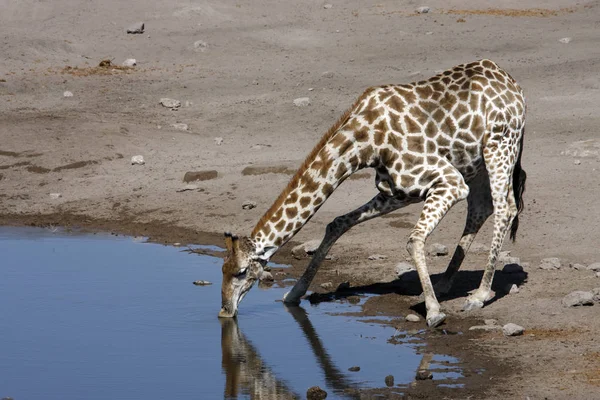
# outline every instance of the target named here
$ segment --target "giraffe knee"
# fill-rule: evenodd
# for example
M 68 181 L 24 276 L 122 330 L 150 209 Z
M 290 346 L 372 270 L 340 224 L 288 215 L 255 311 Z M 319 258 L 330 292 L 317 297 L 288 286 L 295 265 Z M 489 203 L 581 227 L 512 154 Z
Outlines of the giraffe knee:
M 407 250 L 410 255 L 413 255 L 416 250 L 420 247 L 424 247 L 424 240 L 418 236 L 413 233 L 409 238 L 406 247 Z

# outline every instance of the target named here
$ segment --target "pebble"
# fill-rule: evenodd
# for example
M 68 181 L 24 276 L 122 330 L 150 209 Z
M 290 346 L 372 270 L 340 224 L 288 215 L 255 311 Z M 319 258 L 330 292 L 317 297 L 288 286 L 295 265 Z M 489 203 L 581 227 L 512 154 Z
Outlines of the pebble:
M 179 130 L 185 131 L 189 131 L 189 127 L 187 124 L 183 123 L 173 123 L 175 124 L 171 124 L 171 128 L 172 127 Z
M 394 377 L 393 375 L 389 375 L 385 377 L 384 381 L 387 387 L 391 387 L 394 386 Z
M 215 137 L 214 139 L 215 143 L 217 146 L 221 146 L 223 144 L 224 140 L 222 137 Z
M 64 97 L 73 97 L 73 93 L 69 91 L 65 91 L 63 94 Z
M 570 262 L 569 267 L 576 270 L 583 270 L 587 269 L 585 265 L 577 263 L 571 263 Z
M 188 184 L 184 186 L 185 187 L 176 191 L 177 192 L 181 192 L 197 190 L 200 187 L 197 185 L 192 184 Z
M 404 262 L 399 262 L 395 267 L 395 273 L 398 278 L 407 273 L 415 270 L 415 269 L 411 264 Z
M 131 164 L 134 165 L 144 165 L 145 163 L 145 161 L 142 155 L 136 155 L 131 158 Z
M 502 272 L 502 273 L 506 274 L 510 274 L 523 273 L 524 271 L 522 266 L 518 264 L 514 263 L 510 263 L 512 264 L 507 264 L 503 267 Z
M 497 320 L 495 319 L 484 319 L 484 323 L 485 325 L 496 326 L 497 324 Z
M 246 210 L 252 209 L 256 207 L 257 205 L 257 203 L 253 201 L 247 200 L 242 204 L 242 208 Z
M 431 11 L 430 7 L 426 6 L 423 6 L 416 9 L 416 12 L 420 14 L 425 14 L 430 12 Z
M 347 371 L 356 372 L 360 371 L 360 367 L 358 366 L 353 366 L 347 369 L 349 370 Z
M 600 278 L 600 272 L 596 272 L 596 277 Z
M 199 40 L 195 42 L 194 42 L 193 46 L 196 51 L 205 52 L 208 48 L 209 46 L 205 41 Z
M 310 99 L 307 97 L 301 97 L 303 98 L 298 98 L 294 100 L 293 101 L 294 105 L 298 107 L 305 107 L 309 105 L 310 105 Z
M 555 257 L 550 257 L 552 258 L 546 258 L 541 260 L 539 268 L 541 269 L 548 270 L 556 270 L 561 268 L 561 263 L 560 259 Z
M 205 286 L 212 285 L 212 283 L 208 281 L 202 280 L 196 280 L 198 281 L 194 281 L 193 284 L 199 286 Z
M 518 336 L 523 334 L 524 332 L 524 328 L 520 326 L 513 323 L 508 323 L 502 327 L 503 332 L 505 336 Z
M 310 387 L 307 391 L 307 400 L 321 400 L 326 399 L 327 395 L 327 392 L 319 387 L 320 386 L 312 386 L 314 387 Z
M 140 34 L 144 33 L 145 26 L 144 22 L 136 22 L 128 27 L 127 29 L 127 33 L 130 34 Z
M 360 302 L 360 297 L 358 296 L 348 296 L 347 299 L 350 304 L 359 304 Z
M 429 371 L 427 370 L 418 370 L 415 377 L 417 381 L 418 380 L 426 380 L 431 379 L 433 378 L 433 374 Z
M 308 255 L 312 255 L 318 248 L 321 242 L 320 240 L 310 240 L 294 247 L 291 252 L 295 259 L 300 259 L 305 257 Z
M 333 8 L 333 5 L 331 4 L 326 4 L 322 7 L 325 9 L 329 9 Z
M 432 255 L 433 256 L 443 256 L 448 255 L 448 250 L 447 246 L 444 245 L 439 243 L 435 243 L 431 245 L 430 245 L 428 249 L 428 254 Z
M 262 270 L 264 271 L 259 275 L 259 280 L 262 282 L 273 282 L 274 280 L 274 278 L 271 272 Z
M 593 300 L 597 302 L 600 302 L 600 287 L 599 287 L 592 289 L 592 294 L 594 295 Z
M 186 183 L 197 181 L 201 181 L 210 180 L 214 179 L 218 177 L 218 172 L 215 170 L 208 170 L 204 171 L 189 171 L 185 173 L 183 180 Z
M 581 161 L 579 160 L 574 160 L 574 165 L 581 165 Z
M 478 325 L 476 326 L 471 326 L 468 331 L 482 330 L 486 331 L 499 330 L 503 328 L 497 325 Z
M 160 104 L 165 107 L 174 110 L 180 107 L 181 107 L 181 103 L 179 100 L 167 98 L 161 98 L 160 100 Z
M 137 65 L 137 63 L 136 59 L 130 58 L 131 59 L 126 59 L 122 64 L 123 66 L 128 67 L 132 67 Z
M 58 199 L 62 197 L 62 194 L 60 193 L 50 193 L 49 195 L 51 199 Z
M 589 305 L 593 305 L 594 301 L 594 296 L 592 292 L 580 291 L 574 291 L 565 296 L 562 300 L 563 306 L 567 307 L 571 307 Z
M 420 317 L 414 314 L 408 314 L 405 318 L 406 321 L 411 322 L 418 322 L 420 321 Z
M 334 77 L 334 73 L 330 71 L 326 71 L 322 73 L 321 76 L 325 78 L 332 78 Z
M 598 272 L 599 270 L 600 272 L 600 263 L 593 263 L 587 266 L 588 271 L 589 270 Z
M 378 254 L 375 254 L 368 256 L 368 260 L 375 261 L 386 260 L 388 257 L 384 255 Z
M 566 44 L 570 43 L 572 40 L 572 38 L 570 37 L 566 37 L 559 39 L 559 42 Z
M 320 287 L 326 290 L 329 290 L 333 289 L 333 285 L 332 282 L 327 282 L 320 284 Z

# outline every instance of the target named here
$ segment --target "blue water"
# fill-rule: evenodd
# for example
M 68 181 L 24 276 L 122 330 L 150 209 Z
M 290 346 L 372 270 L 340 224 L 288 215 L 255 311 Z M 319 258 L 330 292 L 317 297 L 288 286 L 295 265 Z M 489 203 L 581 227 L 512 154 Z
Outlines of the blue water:
M 317 385 L 330 392 L 328 398 L 346 398 L 348 388 L 384 387 L 384 376 L 392 374 L 400 388 L 413 380 L 421 358 L 420 343 L 393 345 L 386 342 L 396 333 L 394 328 L 331 313 L 358 310 L 358 306 L 338 302 L 288 309 L 279 300 L 286 288 L 254 288 L 242 302 L 237 320 L 219 321 L 221 258 L 186 253 L 180 248 L 151 244 L 135 239 L 104 234 L 85 235 L 31 228 L 0 228 L 0 398 L 10 396 L 16 400 L 143 399 L 305 398 L 307 388 Z M 436 354 L 431 362 L 435 380 L 445 384 L 461 384 L 461 371 L 455 358 Z M 192 282 L 199 279 L 213 281 L 213 286 L 195 287 Z M 353 364 L 362 367 L 358 373 L 347 371 Z

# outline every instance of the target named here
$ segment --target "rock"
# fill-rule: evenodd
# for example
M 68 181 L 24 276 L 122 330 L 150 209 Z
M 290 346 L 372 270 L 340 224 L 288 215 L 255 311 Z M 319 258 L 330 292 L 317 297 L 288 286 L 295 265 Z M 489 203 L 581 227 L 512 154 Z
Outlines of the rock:
M 198 281 L 194 281 L 193 284 L 199 286 L 205 286 L 212 285 L 212 283 L 208 281 L 202 280 L 196 280 Z
M 332 282 L 325 282 L 320 285 L 320 287 L 326 290 L 331 290 L 333 289 L 333 285 Z
M 307 400 L 321 400 L 326 399 L 327 395 L 326 391 L 317 386 L 313 386 L 307 390 Z
M 419 14 L 425 14 L 430 12 L 431 11 L 430 7 L 426 6 L 423 6 L 418 8 L 417 7 L 416 12 Z
M 62 197 L 62 194 L 60 193 L 50 193 L 49 195 L 51 199 L 58 199 Z
M 176 128 L 174 129 L 185 131 L 189 131 L 189 127 L 187 124 L 183 123 L 175 123 L 170 125 L 172 126 L 170 127 Z
M 411 322 L 418 322 L 420 321 L 420 317 L 414 314 L 408 314 L 405 318 L 406 321 Z
M 73 97 L 73 93 L 69 91 L 65 91 L 63 94 L 63 97 Z
M 209 46 L 205 41 L 199 40 L 195 42 L 194 42 L 193 46 L 194 46 L 195 51 L 204 52 L 208 49 Z
M 516 284 L 508 284 L 505 289 L 508 294 L 514 294 L 519 293 L 520 290 Z
M 596 272 L 596 277 L 600 278 L 600 272 Z
M 247 200 L 242 204 L 242 208 L 246 210 L 252 209 L 256 207 L 257 205 L 257 203 L 253 201 Z
M 479 243 L 473 242 L 475 243 L 472 243 L 469 249 L 469 252 L 477 254 L 489 253 L 489 249 L 486 245 Z
M 331 4 L 326 4 L 322 7 L 325 9 L 329 9 L 333 8 L 333 5 Z
M 596 272 L 600 271 L 600 263 L 593 263 L 587 266 L 587 270 L 595 271 Z
M 497 320 L 495 319 L 484 319 L 484 324 L 486 325 L 493 326 L 497 326 Z
M 128 27 L 127 29 L 127 33 L 130 34 L 140 34 L 144 33 L 145 26 L 144 22 L 136 22 Z
M 347 369 L 349 370 L 347 371 L 356 372 L 360 371 L 360 367 L 358 366 L 353 366 Z
M 559 42 L 566 44 L 570 43 L 572 40 L 572 38 L 570 37 L 566 37 L 559 39 Z
M 123 66 L 128 67 L 133 67 L 137 65 L 137 63 L 136 59 L 130 58 L 131 59 L 126 59 L 122 64 Z
M 502 273 L 506 274 L 510 274 L 523 273 L 524 271 L 522 266 L 518 264 L 512 263 L 511 264 L 507 264 L 503 267 L 502 272 Z
M 176 191 L 177 192 L 181 192 L 197 190 L 199 187 L 198 185 L 188 184 L 183 188 Z
M 398 278 L 407 273 L 415 270 L 415 269 L 411 264 L 404 262 L 399 262 L 395 267 L 395 273 Z
M 259 280 L 262 282 L 273 282 L 274 280 L 274 278 L 272 274 L 268 271 L 263 270 L 261 274 L 259 276 Z
M 217 178 L 218 172 L 214 170 L 207 170 L 205 171 L 189 171 L 185 173 L 183 180 L 186 183 L 197 181 L 201 181 L 210 180 Z
M 434 256 L 443 256 L 448 255 L 448 248 L 444 245 L 439 243 L 435 243 L 431 245 L 430 245 L 427 251 L 428 254 Z
M 539 268 L 541 269 L 548 270 L 556 270 L 561 268 L 561 263 L 560 259 L 555 257 L 550 257 L 552 258 L 546 258 L 542 260 L 541 260 Z
M 391 387 L 394 386 L 394 377 L 393 375 L 389 375 L 385 377 L 384 381 L 387 387 Z
M 159 103 L 163 106 L 170 109 L 174 110 L 180 107 L 181 107 L 181 103 L 179 100 L 167 98 L 161 98 Z
M 299 259 L 306 257 L 308 255 L 312 255 L 318 248 L 321 242 L 320 240 L 311 240 L 296 246 L 291 251 L 294 258 Z
M 592 293 L 594 297 L 593 298 L 595 302 L 600 302 L 600 287 L 599 287 L 592 289 Z
M 298 98 L 293 101 L 294 105 L 298 107 L 305 107 L 309 105 L 310 105 L 310 99 L 307 97 L 301 97 L 303 98 Z
M 576 270 L 584 270 L 588 268 L 585 265 L 577 263 L 571 263 L 570 262 L 569 267 Z
M 471 326 L 469 329 L 469 331 L 481 330 L 488 331 L 499 330 L 503 328 L 497 325 L 478 325 L 476 326 Z
M 418 370 L 415 377 L 416 380 L 426 380 L 431 379 L 433 378 L 433 374 L 430 371 L 426 370 Z
M 588 157 L 600 158 L 600 140 L 596 139 L 587 139 L 589 140 L 578 141 L 571 143 L 568 147 L 564 153 L 566 155 L 579 158 L 590 158 Z
M 222 137 L 218 137 L 214 138 L 215 143 L 217 146 L 221 146 L 223 144 L 224 140 Z
M 325 78 L 332 78 L 334 77 L 334 73 L 330 71 L 326 71 L 322 73 L 321 76 Z
M 505 336 L 518 336 L 523 334 L 524 332 L 524 328 L 520 326 L 513 323 L 508 323 L 502 327 L 503 332 Z
M 567 307 L 571 307 L 589 305 L 593 305 L 594 301 L 594 296 L 592 292 L 580 291 L 574 291 L 565 296 L 562 300 L 563 306 Z
M 348 296 L 347 299 L 350 304 L 359 304 L 360 302 L 360 297 L 358 296 Z
M 142 155 L 136 155 L 131 158 L 131 164 L 134 165 L 144 165 L 145 163 L 145 161 Z
M 368 260 L 375 261 L 386 260 L 388 257 L 384 255 L 378 254 L 375 254 L 368 256 Z
M 581 165 L 581 161 L 579 160 L 574 160 L 574 165 Z

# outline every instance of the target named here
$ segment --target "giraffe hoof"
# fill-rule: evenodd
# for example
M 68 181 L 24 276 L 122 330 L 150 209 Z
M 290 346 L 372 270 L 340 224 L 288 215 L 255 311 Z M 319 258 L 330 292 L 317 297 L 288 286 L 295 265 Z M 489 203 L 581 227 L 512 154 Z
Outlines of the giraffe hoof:
M 292 293 L 290 292 L 286 292 L 283 297 L 283 300 L 284 304 L 289 305 L 299 305 L 300 303 L 300 298 L 296 298 L 290 294 Z
M 468 299 L 465 303 L 463 307 L 463 311 L 469 311 L 477 309 L 483 308 L 484 304 L 482 301 L 474 299 Z
M 434 328 L 438 326 L 445 320 L 446 316 L 444 313 L 438 313 L 432 316 L 428 317 L 427 318 L 427 324 L 430 328 Z

